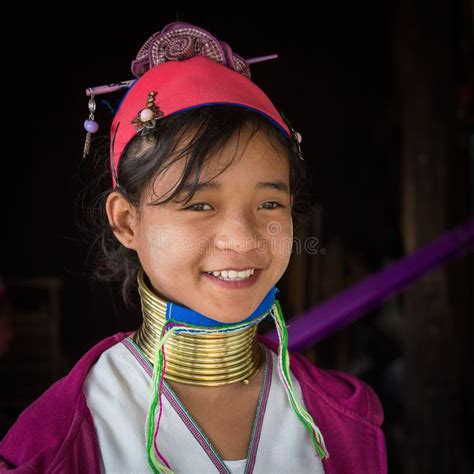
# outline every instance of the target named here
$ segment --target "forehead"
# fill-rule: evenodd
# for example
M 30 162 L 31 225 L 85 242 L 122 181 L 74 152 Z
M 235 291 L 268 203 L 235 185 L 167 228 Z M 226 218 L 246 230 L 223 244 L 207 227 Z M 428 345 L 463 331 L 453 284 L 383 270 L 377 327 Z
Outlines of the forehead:
M 223 187 L 230 186 L 242 186 L 249 185 L 254 182 L 266 180 L 281 180 L 288 184 L 289 172 L 289 165 L 286 151 L 280 147 L 278 143 L 273 143 L 265 130 L 260 129 L 252 135 L 244 126 L 240 135 L 234 135 L 223 148 L 205 162 L 199 176 L 199 182 L 214 180 L 219 181 Z M 167 196 L 177 188 L 182 176 L 189 158 L 187 156 L 166 167 L 155 180 L 153 189 L 156 196 Z M 189 138 L 184 138 L 178 147 L 178 151 L 188 144 Z M 193 182 L 195 178 L 195 171 L 193 171 L 186 181 Z

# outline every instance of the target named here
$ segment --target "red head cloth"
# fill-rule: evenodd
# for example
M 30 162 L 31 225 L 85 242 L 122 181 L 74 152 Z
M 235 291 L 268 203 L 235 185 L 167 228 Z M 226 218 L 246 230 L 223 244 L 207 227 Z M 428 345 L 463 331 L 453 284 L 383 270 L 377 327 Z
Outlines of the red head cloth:
M 154 104 L 160 111 L 159 119 L 187 109 L 214 104 L 231 104 L 252 109 L 264 115 L 286 136 L 292 138 L 292 133 L 285 121 L 265 93 L 246 76 L 203 55 L 195 55 L 189 59 L 181 60 L 169 60 L 156 65 L 147 70 L 131 87 L 124 98 L 113 120 L 111 130 L 111 160 L 113 187 L 116 187 L 115 175 L 120 157 L 124 148 L 128 143 L 138 132 L 133 121 L 147 105 L 150 92 L 155 92 Z

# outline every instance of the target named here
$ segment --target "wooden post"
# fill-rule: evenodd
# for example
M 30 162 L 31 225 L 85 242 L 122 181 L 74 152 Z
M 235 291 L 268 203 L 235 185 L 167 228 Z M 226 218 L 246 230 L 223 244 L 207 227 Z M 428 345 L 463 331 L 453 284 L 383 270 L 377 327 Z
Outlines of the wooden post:
M 405 253 L 409 254 L 455 224 L 461 223 L 468 215 L 467 185 L 468 155 L 456 151 L 456 59 L 455 2 L 436 0 L 430 2 L 400 0 L 394 39 L 394 45 L 397 94 L 396 103 L 399 109 L 402 144 L 402 229 Z M 463 409 L 468 405 L 463 386 L 465 377 L 471 378 L 472 368 L 467 364 L 468 332 L 471 303 L 468 291 L 470 274 L 467 258 L 426 275 L 404 294 L 404 328 L 406 380 L 405 399 L 404 474 L 427 473 L 468 472 L 466 435 L 463 431 Z

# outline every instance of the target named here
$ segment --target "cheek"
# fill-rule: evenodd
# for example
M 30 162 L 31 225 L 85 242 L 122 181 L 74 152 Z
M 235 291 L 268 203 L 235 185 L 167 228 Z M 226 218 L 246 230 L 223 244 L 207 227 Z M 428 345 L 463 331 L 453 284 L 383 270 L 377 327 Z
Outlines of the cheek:
M 172 301 L 181 301 L 181 295 L 186 294 L 190 287 L 191 280 L 193 276 L 188 270 L 194 266 L 196 257 L 193 253 L 192 236 L 182 232 L 177 225 L 163 225 L 151 224 L 146 227 L 146 232 L 142 232 L 138 252 L 140 261 L 145 272 L 149 277 L 154 288 L 159 291 L 162 296 Z
M 153 272 L 159 270 L 173 274 L 182 272 L 196 257 L 199 247 L 199 235 L 195 235 L 190 229 L 184 230 L 177 225 L 169 224 L 171 225 L 150 224 L 142 234 L 139 252 L 139 257 L 144 265 L 145 260 Z
M 284 219 L 272 220 L 267 223 L 265 227 L 266 244 L 269 248 L 269 250 L 275 260 L 276 259 L 288 262 L 292 250 L 293 238 L 293 223 L 290 215 L 288 218 Z
M 289 264 L 291 258 L 293 242 L 292 232 L 283 232 L 281 237 L 282 238 L 278 240 L 275 253 L 274 254 L 274 259 L 278 262 L 278 266 L 280 270 L 280 277 L 285 272 Z

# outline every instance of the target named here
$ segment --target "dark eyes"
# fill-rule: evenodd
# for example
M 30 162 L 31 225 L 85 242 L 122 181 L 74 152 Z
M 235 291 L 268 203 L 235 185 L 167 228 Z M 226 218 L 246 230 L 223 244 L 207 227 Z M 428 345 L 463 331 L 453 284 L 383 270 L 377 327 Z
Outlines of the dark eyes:
M 182 209 L 185 210 L 189 210 L 200 211 L 204 209 L 200 208 L 202 209 L 196 209 L 197 206 L 209 206 L 208 204 L 204 203 L 197 203 Z
M 185 210 L 198 211 L 207 210 L 205 209 L 199 208 L 199 209 L 195 207 L 202 206 L 210 206 L 209 204 L 205 203 L 197 203 L 182 209 Z M 281 208 L 286 207 L 275 201 L 270 201 L 272 202 L 267 202 L 263 204 L 269 204 L 276 205 L 273 207 L 266 207 L 263 209 L 267 210 L 270 210 L 275 209 L 281 207 Z

